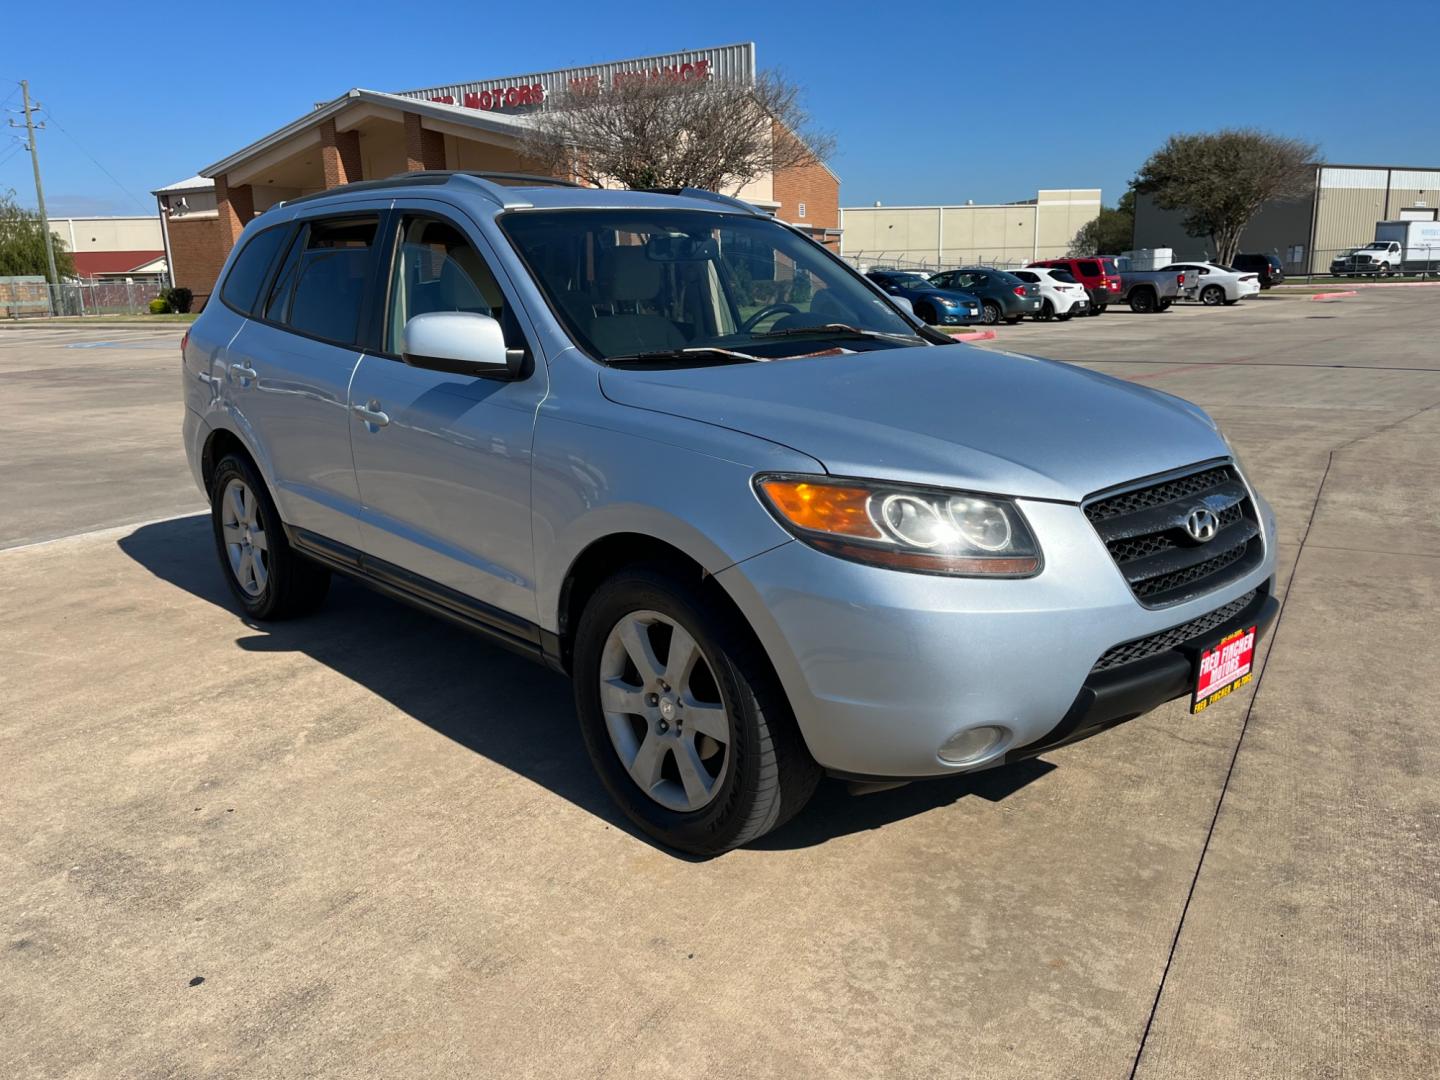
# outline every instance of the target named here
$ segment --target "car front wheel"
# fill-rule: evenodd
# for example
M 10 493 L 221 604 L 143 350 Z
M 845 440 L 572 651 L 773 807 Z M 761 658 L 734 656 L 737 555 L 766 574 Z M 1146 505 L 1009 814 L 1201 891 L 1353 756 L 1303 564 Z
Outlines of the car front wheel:
M 808 752 L 776 676 L 750 631 L 722 602 L 682 576 L 645 569 L 624 571 L 601 586 L 587 604 L 576 628 L 573 672 L 576 704 L 586 749 L 604 786 L 633 824 L 665 845 L 703 856 L 717 855 L 760 837 L 798 813 L 814 792 L 821 772 Z

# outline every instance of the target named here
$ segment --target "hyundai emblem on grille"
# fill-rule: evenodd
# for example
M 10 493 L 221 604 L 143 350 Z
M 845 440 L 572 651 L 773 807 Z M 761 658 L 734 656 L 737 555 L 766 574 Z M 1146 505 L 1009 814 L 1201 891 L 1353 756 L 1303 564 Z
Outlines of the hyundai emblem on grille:
M 1186 519 L 1185 528 L 1190 537 L 1199 542 L 1207 542 L 1215 537 L 1219 528 L 1219 518 L 1214 512 L 1204 507 L 1198 507 L 1190 512 Z

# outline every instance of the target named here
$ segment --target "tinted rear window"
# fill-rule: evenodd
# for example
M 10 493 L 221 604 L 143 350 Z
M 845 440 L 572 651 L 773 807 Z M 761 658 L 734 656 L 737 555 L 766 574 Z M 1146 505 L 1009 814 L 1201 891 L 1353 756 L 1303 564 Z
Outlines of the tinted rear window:
M 1097 276 L 1101 273 L 1100 264 L 1093 260 L 1083 260 L 1077 263 L 1079 272 L 1083 275 L 1088 276 Z
M 369 276 L 370 256 L 378 226 L 378 218 L 311 222 L 303 248 L 294 264 L 294 283 L 286 323 L 297 331 L 337 343 L 352 344 L 357 340 L 359 317 Z
M 266 229 L 252 236 L 237 256 L 222 288 L 222 297 L 228 305 L 247 315 L 255 311 L 259 291 L 290 228 L 286 225 Z

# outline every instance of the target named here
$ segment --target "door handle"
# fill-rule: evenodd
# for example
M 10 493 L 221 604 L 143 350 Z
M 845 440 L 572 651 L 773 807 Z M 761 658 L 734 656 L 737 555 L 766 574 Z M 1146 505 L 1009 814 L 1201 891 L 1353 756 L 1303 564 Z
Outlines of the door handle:
M 236 362 L 229 365 L 229 371 L 232 376 L 243 383 L 247 383 L 258 378 L 258 372 L 254 369 L 242 363 Z
M 368 405 L 355 404 L 351 406 L 353 412 L 366 424 L 376 429 L 388 425 L 390 420 L 387 414 L 380 409 L 380 401 L 372 399 Z

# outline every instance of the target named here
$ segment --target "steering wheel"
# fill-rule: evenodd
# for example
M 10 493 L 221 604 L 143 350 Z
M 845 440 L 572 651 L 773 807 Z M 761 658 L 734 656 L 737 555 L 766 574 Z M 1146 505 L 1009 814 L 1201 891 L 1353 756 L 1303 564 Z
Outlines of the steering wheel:
M 740 327 L 740 331 L 748 333 L 764 319 L 772 315 L 781 313 L 788 314 L 800 314 L 800 309 L 792 304 L 784 302 L 778 302 L 766 305 L 743 322 Z

